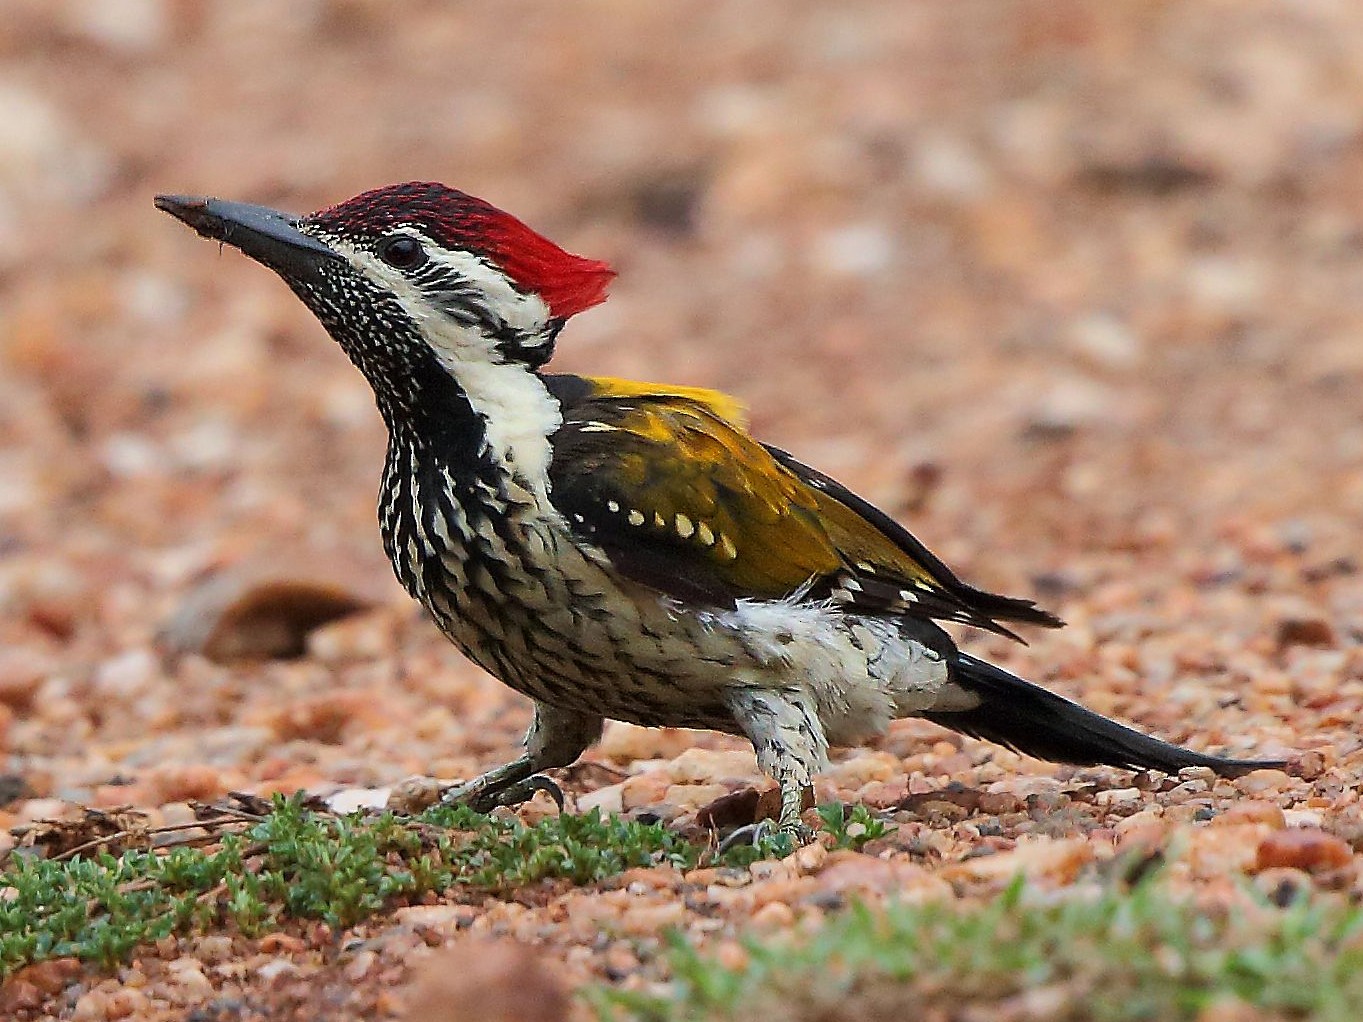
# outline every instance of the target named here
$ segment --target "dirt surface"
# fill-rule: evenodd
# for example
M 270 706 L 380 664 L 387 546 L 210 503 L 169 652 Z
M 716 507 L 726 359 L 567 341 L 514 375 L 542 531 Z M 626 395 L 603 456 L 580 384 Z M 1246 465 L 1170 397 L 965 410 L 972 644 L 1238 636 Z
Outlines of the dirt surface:
M 876 747 L 842 751 L 819 793 L 886 808 L 899 829 L 864 855 L 813 848 L 742 877 L 645 871 L 593 891 L 546 888 L 513 900 L 412 906 L 339 935 L 315 926 L 255 943 L 226 935 L 163 943 L 120 972 L 51 969 L 16 1018 L 388 1019 L 419 1002 L 423 1019 L 473 1019 L 466 978 L 531 990 L 549 1019 L 564 1015 L 558 982 L 658 983 L 657 932 L 674 925 L 741 962 L 736 930 L 810 925 L 848 896 L 972 897 L 1022 869 L 1042 887 L 1082 882 L 1123 847 L 1164 848 L 1177 875 L 1216 898 L 1243 877 L 1359 890 L 1363 557 L 1363 9 L 1349 0 L 1179 2 L 509 3 L 7 0 L 0 18 L 0 759 L 6 793 L 0 830 L 90 806 L 137 805 L 167 823 L 227 791 L 379 789 L 414 774 L 456 778 L 509 758 L 528 719 L 527 703 L 462 661 L 393 583 L 376 535 L 373 497 L 385 439 L 365 383 L 286 290 L 255 264 L 198 240 L 151 207 L 154 192 L 206 193 L 304 211 L 397 179 L 441 179 L 506 207 L 574 251 L 611 260 L 620 272 L 610 303 L 573 321 L 560 342 L 560 368 L 725 388 L 749 403 L 756 432 L 840 478 L 897 516 L 971 582 L 1042 601 L 1070 623 L 1023 646 L 965 635 L 969 648 L 1100 710 L 1192 747 L 1292 759 L 1292 773 L 1258 772 L 1236 782 L 1057 768 L 915 722 L 899 722 Z M 677 817 L 759 778 L 743 745 L 711 735 L 618 728 L 587 758 L 612 768 L 569 779 L 582 802 Z M 239 663 L 231 645 L 263 604 L 281 660 Z M 303 634 L 327 600 L 364 602 L 369 611 Z M 486 935 L 541 945 L 500 944 L 485 956 L 467 944 Z M 413 994 L 406 985 L 431 959 L 435 986 Z

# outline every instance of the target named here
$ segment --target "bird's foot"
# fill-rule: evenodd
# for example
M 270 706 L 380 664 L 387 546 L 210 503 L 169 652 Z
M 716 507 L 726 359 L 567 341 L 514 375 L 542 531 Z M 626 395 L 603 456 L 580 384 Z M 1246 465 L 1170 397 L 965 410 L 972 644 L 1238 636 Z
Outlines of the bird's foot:
M 721 856 L 733 849 L 745 845 L 759 849 L 768 854 L 777 855 L 788 854 L 796 848 L 810 844 L 815 840 L 816 832 L 798 819 L 779 824 L 770 817 L 738 828 L 727 836 L 718 846 L 717 854 Z
M 543 791 L 551 797 L 561 813 L 566 808 L 566 798 L 560 786 L 552 780 L 542 775 L 533 775 L 519 781 L 499 787 L 490 787 L 479 779 L 447 787 L 441 797 L 442 804 L 454 806 L 465 805 L 477 812 L 486 814 L 499 807 L 511 808 L 527 802 L 538 792 Z

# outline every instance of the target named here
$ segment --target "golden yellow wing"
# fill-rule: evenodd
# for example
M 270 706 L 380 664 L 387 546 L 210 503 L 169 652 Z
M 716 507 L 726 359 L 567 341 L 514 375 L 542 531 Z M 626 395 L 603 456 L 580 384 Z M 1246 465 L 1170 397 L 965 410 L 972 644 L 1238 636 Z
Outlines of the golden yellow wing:
M 551 500 L 578 534 L 603 549 L 622 573 L 658 591 L 716 606 L 731 606 L 738 598 L 776 599 L 790 594 L 811 580 L 836 572 L 843 562 L 819 519 L 817 495 L 696 394 L 655 393 L 597 397 L 571 408 L 553 439 Z
M 579 537 L 603 551 L 623 576 L 682 601 L 729 608 L 739 599 L 781 599 L 805 590 L 809 599 L 831 599 L 870 613 L 896 613 L 967 622 L 1010 635 L 995 619 L 1059 623 L 1027 602 L 996 596 L 967 587 L 908 532 L 835 481 L 754 440 L 743 431 L 741 406 L 717 392 L 569 376 L 546 376 L 546 381 L 564 406 L 564 422 L 552 439 L 551 500 Z

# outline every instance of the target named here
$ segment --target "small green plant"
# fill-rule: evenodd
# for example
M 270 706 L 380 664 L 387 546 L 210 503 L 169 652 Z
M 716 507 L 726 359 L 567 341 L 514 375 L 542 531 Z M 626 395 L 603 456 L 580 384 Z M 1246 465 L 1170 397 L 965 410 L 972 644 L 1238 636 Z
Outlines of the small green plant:
M 795 839 L 789 834 L 778 832 L 773 825 L 757 829 L 756 833 L 750 840 L 737 842 L 722 850 L 720 861 L 723 865 L 743 869 L 761 860 L 782 859 L 794 852 L 797 846 Z
M 49 958 L 72 956 L 109 966 L 127 959 L 138 946 L 177 933 L 227 926 L 249 936 L 271 931 L 291 919 L 319 919 L 345 928 L 393 904 L 457 886 L 500 892 L 555 878 L 589 885 L 633 867 L 668 863 L 685 870 L 696 865 L 704 851 L 658 825 L 630 822 L 592 812 L 581 816 L 560 815 L 527 827 L 518 820 L 483 816 L 465 808 L 435 807 L 416 819 L 342 817 L 310 811 L 299 798 L 278 798 L 258 822 L 224 835 L 212 849 L 181 847 L 165 852 L 130 850 L 118 856 L 102 853 L 61 861 L 15 856 L 0 876 L 0 977 L 23 965 Z
M 830 803 L 816 808 L 825 830 L 834 836 L 836 848 L 860 851 L 865 844 L 882 837 L 894 830 L 893 826 L 878 818 L 864 804 L 855 804 L 849 811 L 843 803 Z
M 436 806 L 417 818 L 338 816 L 309 809 L 301 798 L 278 798 L 212 845 L 159 851 L 92 852 L 61 861 L 16 855 L 0 874 L 0 977 L 31 961 L 71 956 L 109 966 L 125 960 L 140 946 L 171 935 L 227 927 L 248 936 L 260 936 L 296 919 L 320 919 L 337 928 L 348 927 L 391 906 L 458 886 L 500 894 L 553 878 L 590 885 L 634 867 L 666 864 L 684 870 L 696 867 L 707 852 L 657 824 L 642 824 L 600 814 L 560 815 L 526 826 L 517 819 L 485 816 L 463 807 Z M 858 847 L 885 830 L 862 806 L 844 815 L 840 806 L 819 811 L 841 847 Z M 753 846 L 736 847 L 721 858 L 723 865 L 744 867 L 759 859 L 785 857 L 795 849 L 788 835 L 768 835 Z
M 435 807 L 422 817 L 423 821 L 450 832 L 466 834 L 458 850 L 463 869 L 457 880 L 488 890 L 508 890 L 546 878 L 562 878 L 581 884 L 596 882 L 634 867 L 666 864 L 685 870 L 697 866 L 703 850 L 668 830 L 662 823 L 645 824 L 602 815 L 597 809 L 582 815 L 561 814 L 528 827 L 513 818 L 506 820 L 485 817 L 465 807 Z
M 588 993 L 602 1019 L 671 1022 L 767 1017 L 789 1022 L 826 1022 L 833 1019 L 950 1017 L 1014 1016 L 1028 1002 L 1027 1014 L 1086 1022 L 1194 1022 L 1216 1004 L 1246 1004 L 1262 1010 L 1265 1018 L 1347 1022 L 1363 1017 L 1363 910 L 1341 899 L 1303 898 L 1284 908 L 1256 901 L 1211 913 L 1190 898 L 1172 895 L 1158 874 L 1129 889 L 1119 886 L 1067 897 L 1026 898 L 1022 880 L 985 904 L 964 906 L 954 902 L 893 906 L 881 912 L 855 905 L 806 939 L 768 938 L 748 942 L 749 965 L 739 972 L 725 967 L 676 938 L 667 953 L 674 980 L 668 996 L 595 988 Z

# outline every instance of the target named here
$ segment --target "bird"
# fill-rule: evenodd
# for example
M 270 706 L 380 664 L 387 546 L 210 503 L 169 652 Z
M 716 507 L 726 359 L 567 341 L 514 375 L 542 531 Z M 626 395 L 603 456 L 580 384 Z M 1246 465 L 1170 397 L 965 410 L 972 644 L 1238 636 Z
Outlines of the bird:
M 601 737 L 605 720 L 719 731 L 751 741 L 759 768 L 779 786 L 778 834 L 809 841 L 801 803 L 834 746 L 852 746 L 882 734 L 893 719 L 917 717 L 1048 761 L 1173 772 L 1196 765 L 1229 777 L 1282 762 L 1223 758 L 1176 746 L 1117 723 L 958 648 L 943 624 L 962 624 L 1016 639 L 1019 627 L 1057 628 L 1063 622 L 1030 600 L 993 594 L 965 582 L 903 526 L 841 483 L 749 433 L 740 401 L 714 390 L 547 371 L 561 332 L 572 317 L 604 301 L 615 272 L 604 262 L 572 254 L 493 204 L 440 183 L 409 182 L 374 189 L 305 216 L 211 197 L 159 194 L 156 206 L 206 237 L 234 247 L 280 276 L 367 379 L 389 436 L 377 504 L 382 543 L 398 580 L 466 658 L 533 702 L 533 719 L 517 758 L 445 790 L 445 801 L 483 809 L 520 804 L 541 788 L 562 795 L 542 772 L 570 765 Z

